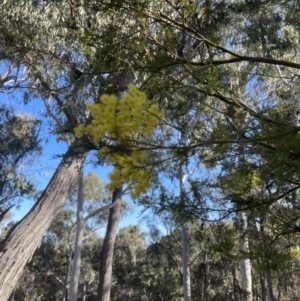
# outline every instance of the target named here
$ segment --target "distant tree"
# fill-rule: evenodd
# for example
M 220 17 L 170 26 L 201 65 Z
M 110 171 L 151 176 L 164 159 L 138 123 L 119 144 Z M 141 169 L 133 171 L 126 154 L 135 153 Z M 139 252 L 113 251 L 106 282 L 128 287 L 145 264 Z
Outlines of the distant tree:
M 33 163 L 34 155 L 40 154 L 41 150 L 38 137 L 39 131 L 39 126 L 40 122 L 30 115 L 26 114 L 21 115 L 15 113 L 13 108 L 2 104 L 0 107 L 0 221 L 6 216 L 9 211 L 16 203 L 20 197 L 28 195 L 34 192 L 34 186 L 31 180 L 26 174 L 26 168 L 19 168 Z
M 15 300 L 25 301 L 26 300 L 69 300 L 67 292 L 69 291 L 63 288 L 68 287 L 71 272 L 73 254 L 74 240 L 74 224 L 75 214 L 70 210 L 63 210 L 57 217 L 49 229 L 45 234 L 41 242 L 39 247 L 34 254 L 31 262 L 27 264 L 24 272 L 14 292 Z M 82 246 L 81 265 L 82 272 L 79 281 L 79 297 L 89 292 L 96 291 L 98 267 L 95 264 L 95 252 L 99 253 L 101 248 L 102 240 L 93 228 L 86 227 L 84 233 L 84 242 Z M 72 247 L 70 254 L 70 243 Z
M 78 185 L 76 217 L 76 225 L 75 223 L 76 233 L 75 237 L 74 248 L 72 245 L 73 262 L 70 280 L 70 294 L 69 301 L 77 301 L 78 297 L 78 288 L 81 264 L 81 251 L 83 246 L 84 240 L 84 230 L 87 223 L 91 219 L 96 217 L 98 222 L 104 222 L 104 217 L 108 214 L 106 214 L 109 209 L 117 205 L 115 202 L 104 205 L 107 201 L 107 196 L 104 191 L 102 182 L 97 175 L 93 173 L 89 173 L 85 180 L 83 177 L 83 171 L 79 174 Z M 88 214 L 84 214 L 85 201 L 86 202 L 90 203 L 89 206 Z M 99 203 L 103 205 L 99 207 Z M 121 199 L 120 201 L 120 208 L 121 206 Z M 95 206 L 93 209 L 93 205 Z
M 141 285 L 142 278 L 141 275 L 141 268 L 145 262 L 146 244 L 146 236 L 138 226 L 129 225 L 119 230 L 116 241 L 116 244 L 114 252 L 113 273 L 114 284 L 112 287 L 112 292 L 111 297 L 113 300 L 120 299 L 129 299 L 136 298 L 142 300 L 143 296 Z

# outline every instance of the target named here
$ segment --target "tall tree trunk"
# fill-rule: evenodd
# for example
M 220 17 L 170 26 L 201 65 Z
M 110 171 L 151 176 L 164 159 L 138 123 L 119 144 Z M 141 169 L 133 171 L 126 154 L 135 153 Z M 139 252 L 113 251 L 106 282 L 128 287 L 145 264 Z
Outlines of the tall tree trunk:
M 266 301 L 266 296 L 265 281 L 265 277 L 263 273 L 261 271 L 259 275 L 260 275 L 261 292 L 261 299 L 262 301 Z
M 189 247 L 188 236 L 186 228 L 183 224 L 181 228 L 182 238 L 182 254 L 183 274 L 183 280 L 184 296 L 184 300 L 187 301 L 191 301 L 191 297 L 190 280 L 189 258 Z
M 69 286 L 70 272 L 72 260 L 73 254 L 73 247 L 70 247 L 68 258 L 67 265 L 67 269 L 65 277 L 63 284 L 62 301 L 67 301 L 68 299 L 68 290 Z
M 181 225 L 182 250 L 182 259 L 183 281 L 183 291 L 184 301 L 190 301 L 192 300 L 191 289 L 191 279 L 190 275 L 189 258 L 189 243 L 188 236 L 185 225 Z M 179 185 L 180 192 L 179 190 L 180 196 L 180 201 L 183 205 L 185 203 L 186 193 L 184 183 L 189 174 L 183 174 L 183 163 L 181 163 L 179 169 L 179 179 L 180 187 Z
M 182 256 L 183 278 L 184 301 L 191 301 L 191 295 L 190 280 L 189 259 L 189 245 L 188 236 L 186 228 L 184 224 L 183 223 L 181 227 L 182 241 Z M 180 192 L 180 200 L 182 204 L 185 204 L 186 198 L 185 181 L 189 174 L 184 174 L 183 172 L 183 168 L 184 164 L 182 163 L 181 163 L 179 169 Z
M 265 273 L 266 277 L 268 291 L 270 301 L 276 301 L 276 298 L 274 293 L 273 284 L 270 265 L 269 258 L 267 258 L 266 261 L 266 265 L 267 269 Z M 261 217 L 261 223 L 260 228 L 262 244 L 263 249 L 265 253 L 267 253 L 269 248 L 267 244 L 268 242 L 268 238 L 265 232 L 264 224 L 265 222 L 265 217 Z
M 82 299 L 82 301 L 86 301 L 87 287 L 87 269 L 85 266 L 83 269 L 83 280 L 84 278 L 83 284 Z
M 205 251 L 205 258 L 204 265 L 205 263 L 204 270 L 204 297 L 203 301 L 207 300 L 208 293 L 207 295 L 207 293 L 209 289 L 210 285 L 210 279 L 209 275 L 210 271 L 210 264 L 208 259 L 207 248 Z
M 81 253 L 85 223 L 83 212 L 84 196 L 83 192 L 84 188 L 83 179 L 83 172 L 82 168 L 79 177 L 78 187 L 77 208 L 76 234 L 74 250 L 73 266 L 71 275 L 70 284 L 70 301 L 77 301 L 78 287 L 80 271 L 81 259 Z
M 48 185 L 36 203 L 27 215 L 17 224 L 10 230 L 5 240 L 0 245 L 0 291 L 1 301 L 7 301 L 13 290 L 26 264 L 31 258 L 40 242 L 43 235 L 50 226 L 57 214 L 62 208 L 69 193 L 69 189 L 71 185 L 77 177 L 88 151 L 82 147 L 70 148 L 65 155 Z
M 113 193 L 112 199 L 112 203 L 116 203 L 114 207 L 110 209 L 106 233 L 104 240 L 101 254 L 100 277 L 99 281 L 97 301 L 110 301 L 110 297 L 112 277 L 112 263 L 114 250 L 114 246 L 116 238 L 118 224 L 120 216 L 121 208 L 122 187 L 115 189 Z
M 275 296 L 273 287 L 273 283 L 270 270 L 267 270 L 266 273 L 267 286 L 268 286 L 269 299 L 272 301 L 276 301 L 276 297 Z
M 233 296 L 232 300 L 235 301 L 239 300 L 237 299 L 238 293 L 236 288 L 238 287 L 236 279 L 236 268 L 234 262 L 232 262 L 232 273 L 233 287 L 232 292 L 233 290 Z
M 242 293 L 242 301 L 252 301 L 253 297 L 252 296 L 252 287 L 251 266 L 250 260 L 249 258 L 244 258 L 240 260 L 241 285 Z M 245 257 L 249 250 L 249 246 L 248 239 L 246 236 L 247 226 L 247 218 L 245 212 L 241 211 L 239 211 L 237 215 L 238 217 L 239 228 L 241 239 L 240 249 L 245 255 Z

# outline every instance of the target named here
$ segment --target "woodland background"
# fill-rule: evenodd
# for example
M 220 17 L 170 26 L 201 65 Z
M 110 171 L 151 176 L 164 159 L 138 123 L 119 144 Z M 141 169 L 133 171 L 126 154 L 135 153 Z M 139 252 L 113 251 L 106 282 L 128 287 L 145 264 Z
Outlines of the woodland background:
M 296 0 L 196 0 L 192 1 L 146 0 L 44 0 L 3 0 L 0 4 L 0 212 L 0 301 L 33 300 L 91 301 L 126 300 L 277 301 L 299 300 L 300 252 L 299 247 L 300 189 L 300 98 L 299 87 L 300 3 Z M 39 189 L 38 181 L 32 177 L 32 169 L 49 151 L 58 164 L 45 189 Z M 121 218 L 133 216 L 132 209 L 125 200 L 130 198 L 134 205 L 145 210 L 143 222 L 146 226 L 132 225 L 117 229 Z M 20 221 L 12 220 L 12 210 L 30 198 L 34 205 Z M 91 166 L 107 174 L 102 180 L 91 170 Z M 40 108 L 40 115 L 30 113 L 33 102 Z M 50 147 L 54 141 L 63 146 L 59 149 Z

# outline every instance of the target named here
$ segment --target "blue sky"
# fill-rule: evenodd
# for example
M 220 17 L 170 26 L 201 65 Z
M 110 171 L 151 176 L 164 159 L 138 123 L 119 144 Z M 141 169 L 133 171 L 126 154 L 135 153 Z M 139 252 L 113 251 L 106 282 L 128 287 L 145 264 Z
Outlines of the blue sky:
M 46 187 L 62 158 L 57 158 L 58 155 L 63 155 L 67 149 L 67 144 L 61 141 L 57 143 L 55 135 L 51 134 L 51 130 L 44 118 L 40 133 L 40 137 L 42 141 L 43 150 L 41 158 L 35 158 L 34 165 L 28 166 L 23 166 L 24 170 L 31 178 L 36 180 L 36 186 L 39 191 L 43 191 Z M 28 113 L 39 119 L 41 119 L 45 110 L 43 102 L 38 99 L 31 100 L 28 105 L 25 105 L 23 101 L 23 97 L 21 93 L 15 93 L 11 95 L 0 94 L 0 104 L 5 103 L 14 107 L 17 113 L 21 114 Z M 146 223 L 140 221 L 142 209 L 144 208 L 133 203 L 129 196 L 125 196 L 124 198 L 135 211 L 126 215 L 121 221 L 119 225 L 119 229 L 131 224 L 140 226 L 143 231 L 147 231 Z M 34 200 L 27 199 L 22 202 L 20 206 L 13 208 L 13 220 L 18 221 L 28 212 L 34 203 Z M 104 183 L 108 181 L 108 175 L 112 168 L 100 166 L 96 167 L 86 163 L 84 170 L 84 174 L 87 175 L 91 170 L 98 175 Z M 177 183 L 170 183 L 170 180 L 164 175 L 160 175 L 159 180 L 171 189 L 178 189 Z M 207 171 L 202 165 L 191 177 L 207 177 Z M 193 168 L 198 163 L 191 160 L 189 168 Z M 149 211 L 145 213 L 154 221 L 155 217 Z M 216 213 L 212 213 L 212 218 L 216 218 Z M 104 231 L 105 227 L 100 230 L 101 235 Z
M 41 157 L 35 159 L 33 165 L 20 167 L 36 182 L 37 189 L 41 191 L 45 189 L 61 160 L 62 159 L 55 156 L 64 154 L 67 150 L 67 146 L 65 142 L 57 142 L 55 136 L 49 133 L 50 131 L 48 123 L 43 121 L 40 133 L 43 149 Z M 26 106 L 23 102 L 23 97 L 21 93 L 16 93 L 12 94 L 0 94 L 0 104 L 4 103 L 13 106 L 18 114 L 28 113 L 37 118 L 40 119 L 45 109 L 41 100 L 35 99 L 31 101 Z M 119 229 L 130 224 L 140 224 L 139 220 L 141 212 L 143 208 L 134 204 L 128 196 L 123 197 L 135 211 L 123 217 L 119 225 Z M 34 200 L 24 199 L 18 207 L 14 207 L 12 211 L 13 215 L 13 220 L 16 221 L 20 220 L 30 209 L 34 203 Z M 96 167 L 86 163 L 84 170 L 84 174 L 86 175 L 91 171 L 97 174 L 103 182 L 108 182 L 108 175 L 112 168 L 100 166 Z

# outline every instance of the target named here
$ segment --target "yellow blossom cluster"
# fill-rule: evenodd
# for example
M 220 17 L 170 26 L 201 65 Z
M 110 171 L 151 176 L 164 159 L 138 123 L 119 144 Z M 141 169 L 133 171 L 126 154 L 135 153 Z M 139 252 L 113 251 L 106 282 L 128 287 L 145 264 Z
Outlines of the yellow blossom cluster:
M 140 134 L 148 138 L 152 137 L 155 128 L 164 116 L 159 110 L 158 105 L 151 105 L 147 99 L 145 93 L 138 90 L 131 84 L 128 87 L 128 92 L 120 99 L 113 95 L 101 95 L 99 103 L 89 104 L 87 107 L 93 118 L 92 123 L 86 126 L 82 125 L 77 126 L 74 130 L 75 135 L 78 139 L 84 135 L 89 135 L 95 144 L 99 143 L 101 139 L 108 138 L 116 145 L 124 146 L 125 151 L 112 151 L 110 147 L 102 147 L 99 152 L 100 157 L 105 157 L 107 161 L 114 165 L 114 170 L 109 174 L 111 182 L 108 187 L 112 190 L 129 182 L 131 184 L 129 189 L 132 197 L 136 198 L 143 193 L 150 187 L 150 183 L 153 178 L 153 170 L 151 166 L 146 167 L 146 155 L 144 151 L 137 149 L 134 137 L 138 134 Z
M 146 160 L 146 156 L 144 151 L 139 150 L 135 149 L 130 151 L 130 155 L 125 155 L 120 153 L 115 153 L 111 152 L 109 148 L 104 147 L 100 150 L 101 156 L 106 156 L 107 160 L 115 166 L 113 171 L 109 174 L 110 180 L 108 187 L 111 190 L 122 185 L 126 183 L 130 183 L 129 190 L 132 198 L 136 198 L 149 189 L 153 178 L 153 170 L 152 166 L 145 166 Z

